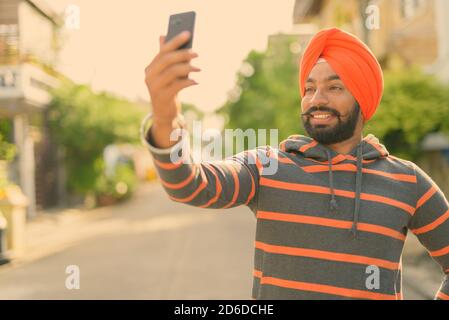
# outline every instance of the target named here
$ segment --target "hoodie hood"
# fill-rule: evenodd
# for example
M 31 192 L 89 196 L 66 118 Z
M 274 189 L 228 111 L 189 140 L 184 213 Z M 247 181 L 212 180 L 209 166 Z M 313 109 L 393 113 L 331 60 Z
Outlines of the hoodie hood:
M 357 158 L 357 150 L 360 146 L 361 149 L 363 160 L 372 160 L 387 157 L 389 153 L 384 145 L 380 144 L 378 138 L 371 134 L 370 134 L 364 138 L 359 145 L 354 148 L 348 155 L 342 155 L 320 144 L 312 138 L 301 135 L 292 135 L 280 143 L 280 150 L 285 152 L 301 154 L 306 158 L 310 158 L 322 162 L 328 162 L 328 152 L 330 152 L 332 156 L 332 164 L 336 164 L 352 157 Z
M 301 135 L 294 135 L 281 142 L 279 149 L 282 151 L 303 156 L 305 158 L 309 158 L 329 166 L 329 187 L 331 195 L 329 206 L 329 213 L 338 213 L 338 204 L 335 196 L 334 187 L 334 182 L 332 166 L 346 160 L 352 160 L 356 161 L 357 165 L 355 187 L 355 200 L 353 218 L 353 224 L 351 230 L 354 236 L 357 237 L 357 226 L 360 207 L 360 198 L 362 186 L 362 175 L 363 161 L 366 160 L 374 161 L 388 156 L 389 154 L 384 145 L 380 144 L 378 139 L 373 134 L 368 134 L 348 155 L 339 154 L 319 143 L 312 138 Z

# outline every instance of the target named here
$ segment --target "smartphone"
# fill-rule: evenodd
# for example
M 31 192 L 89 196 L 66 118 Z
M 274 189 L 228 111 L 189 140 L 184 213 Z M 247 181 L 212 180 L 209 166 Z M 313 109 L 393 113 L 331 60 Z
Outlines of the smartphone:
M 180 33 L 184 31 L 189 31 L 191 35 L 190 39 L 184 44 L 178 48 L 178 50 L 183 49 L 191 49 L 192 47 L 196 12 L 190 11 L 191 12 L 186 12 L 170 15 L 169 20 L 168 31 L 165 39 L 165 43 Z

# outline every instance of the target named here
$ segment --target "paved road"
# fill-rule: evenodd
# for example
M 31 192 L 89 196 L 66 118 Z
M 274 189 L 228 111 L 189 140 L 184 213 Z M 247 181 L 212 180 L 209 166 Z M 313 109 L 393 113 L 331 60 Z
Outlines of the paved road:
M 255 220 L 251 211 L 245 207 L 221 211 L 194 208 L 169 201 L 159 186 L 147 184 L 141 188 L 135 199 L 119 207 L 112 207 L 106 216 L 103 211 L 101 221 L 92 222 L 98 226 L 97 235 L 75 244 L 58 253 L 18 266 L 0 268 L 0 299 L 250 299 L 252 281 L 253 245 L 255 229 Z M 66 290 L 65 285 L 66 275 L 65 270 L 68 265 L 78 265 L 80 269 L 80 290 Z
M 246 207 L 224 210 L 199 209 L 169 201 L 159 184 L 146 184 L 139 189 L 137 195 L 130 201 L 121 205 L 92 211 L 87 214 L 98 216 L 87 223 L 72 223 L 73 227 L 62 232 L 63 238 L 55 236 L 51 254 L 17 265 L 0 267 L 0 299 L 250 299 L 252 282 L 253 248 L 255 220 L 251 211 Z M 413 255 L 404 260 L 404 295 L 406 299 L 427 299 L 435 293 L 440 279 L 434 265 L 408 266 L 406 261 L 415 262 Z M 65 283 L 67 275 L 65 271 L 68 265 L 77 265 L 80 269 L 80 290 L 66 290 Z M 81 238 L 76 241 L 61 241 L 75 237 Z M 409 247 L 413 249 L 417 246 L 412 243 Z

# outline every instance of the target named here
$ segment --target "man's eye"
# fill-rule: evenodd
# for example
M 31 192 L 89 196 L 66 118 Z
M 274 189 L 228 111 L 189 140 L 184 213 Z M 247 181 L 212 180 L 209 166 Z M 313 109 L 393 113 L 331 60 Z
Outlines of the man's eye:
M 305 88 L 305 92 L 308 93 L 306 92 L 311 92 L 315 89 L 308 87 L 310 88 Z
M 342 88 L 337 86 L 333 86 L 329 89 L 334 90 L 342 90 Z

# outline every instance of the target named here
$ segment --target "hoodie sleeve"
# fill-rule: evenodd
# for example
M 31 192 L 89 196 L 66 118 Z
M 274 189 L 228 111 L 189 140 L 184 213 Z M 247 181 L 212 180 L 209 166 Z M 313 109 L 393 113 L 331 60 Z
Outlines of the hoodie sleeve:
M 245 151 L 220 161 L 206 161 L 195 163 L 192 158 L 187 136 L 185 136 L 173 147 L 166 149 L 156 148 L 151 140 L 151 134 L 149 129 L 146 136 L 146 144 L 151 154 L 161 183 L 170 199 L 174 201 L 198 207 L 221 209 L 234 207 L 247 204 L 254 213 L 256 209 L 260 170 L 260 163 L 257 158 L 257 149 Z
M 434 299 L 445 300 L 449 300 L 449 204 L 444 194 L 430 177 L 419 167 L 415 166 L 415 170 L 417 181 L 417 198 L 416 209 L 414 214 L 410 221 L 409 228 L 417 237 L 427 250 L 432 258 L 440 265 L 445 275 L 444 279 L 440 288 Z

